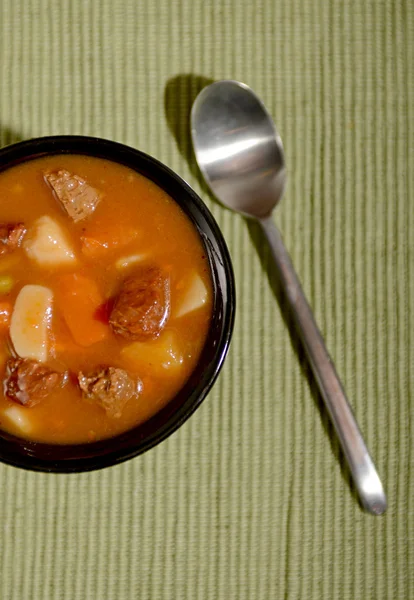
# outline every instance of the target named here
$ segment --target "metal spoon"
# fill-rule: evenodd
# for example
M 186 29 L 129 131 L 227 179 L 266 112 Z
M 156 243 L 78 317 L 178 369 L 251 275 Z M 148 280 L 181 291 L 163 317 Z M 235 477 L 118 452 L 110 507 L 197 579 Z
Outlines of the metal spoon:
M 286 181 L 285 159 L 282 143 L 271 117 L 262 103 L 249 87 L 236 81 L 224 80 L 205 87 L 196 98 L 191 111 L 191 130 L 194 149 L 199 167 L 208 185 L 221 203 L 234 210 L 257 220 L 266 236 L 299 333 L 323 398 L 345 454 L 363 506 L 372 514 L 381 515 L 386 509 L 386 499 L 383 487 L 355 419 L 335 369 L 280 234 L 272 218 L 272 212 L 282 197 Z

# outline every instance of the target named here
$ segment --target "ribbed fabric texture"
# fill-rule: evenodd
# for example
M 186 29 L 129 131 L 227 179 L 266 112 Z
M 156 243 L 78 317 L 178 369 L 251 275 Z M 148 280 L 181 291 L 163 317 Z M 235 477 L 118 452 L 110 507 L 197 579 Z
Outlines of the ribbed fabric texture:
M 105 471 L 71 476 L 36 474 L 0 465 L 0 599 L 5 600 L 294 600 L 408 600 L 414 597 L 413 355 L 414 329 L 414 10 L 411 0 L 142 0 L 2 0 L 0 7 L 0 142 L 4 144 L 34 136 L 64 133 L 97 135 L 130 144 L 164 161 L 191 184 L 213 211 L 231 250 L 237 283 L 238 309 L 232 349 L 219 380 L 201 408 L 178 432 L 146 455 Z M 265 243 L 257 228 L 217 205 L 200 182 L 190 150 L 187 115 L 194 95 L 209 79 L 240 79 L 254 88 L 273 115 L 285 145 L 289 177 L 285 198 L 275 215 L 388 492 L 389 510 L 381 519 L 366 515 L 359 507 L 332 430 L 284 308 L 277 302 L 277 284 Z

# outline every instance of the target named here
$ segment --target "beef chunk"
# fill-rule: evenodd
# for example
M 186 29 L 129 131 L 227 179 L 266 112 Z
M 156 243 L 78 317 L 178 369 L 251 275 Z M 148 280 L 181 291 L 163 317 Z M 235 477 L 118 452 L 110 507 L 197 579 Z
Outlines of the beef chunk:
M 11 358 L 7 361 L 6 368 L 6 378 L 4 382 L 4 392 L 7 397 L 23 406 L 32 407 L 51 393 L 54 389 L 63 385 L 67 379 L 67 374 L 54 371 L 45 365 L 35 360 L 18 358 Z
M 135 383 L 124 369 L 109 367 L 99 367 L 96 371 L 87 375 L 79 372 L 78 377 L 79 385 L 85 399 L 96 403 L 103 408 L 110 417 L 119 418 L 125 405 L 130 398 L 138 393 L 140 386 Z
M 17 223 L 13 224 L 0 224 L 0 256 L 4 255 L 11 252 L 20 246 L 23 239 L 27 231 L 26 227 L 21 223 Z
M 60 170 L 56 172 L 48 172 L 44 173 L 45 180 L 51 188 L 67 213 L 75 222 L 81 221 L 94 212 L 100 200 L 100 192 L 88 184 L 84 179 L 65 170 Z
M 115 301 L 109 320 L 111 326 L 115 333 L 125 338 L 133 340 L 145 340 L 157 337 L 163 328 L 168 318 L 170 310 L 170 285 L 169 278 L 158 267 L 144 266 L 136 270 L 133 275 L 124 280 L 121 290 Z

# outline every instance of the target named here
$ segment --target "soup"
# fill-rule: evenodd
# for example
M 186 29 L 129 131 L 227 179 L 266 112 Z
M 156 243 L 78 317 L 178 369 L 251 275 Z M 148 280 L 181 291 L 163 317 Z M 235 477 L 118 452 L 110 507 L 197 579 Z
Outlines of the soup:
M 3 384 L 0 400 L 0 429 L 28 439 L 55 444 L 80 443 L 108 438 L 144 422 L 168 403 L 182 387 L 195 367 L 207 335 L 212 309 L 212 289 L 210 269 L 204 247 L 196 229 L 174 200 L 154 183 L 132 170 L 117 163 L 94 157 L 75 155 L 52 155 L 25 162 L 0 173 L 0 374 Z

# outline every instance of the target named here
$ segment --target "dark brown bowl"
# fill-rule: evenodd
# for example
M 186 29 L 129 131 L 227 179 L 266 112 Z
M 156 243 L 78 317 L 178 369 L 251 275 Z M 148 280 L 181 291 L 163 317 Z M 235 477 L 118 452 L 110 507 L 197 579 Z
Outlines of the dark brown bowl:
M 207 338 L 197 365 L 181 390 L 164 408 L 146 422 L 124 433 L 102 441 L 79 444 L 57 445 L 29 441 L 0 431 L 0 460 L 5 463 L 27 469 L 51 472 L 78 472 L 98 469 L 119 463 L 143 453 L 163 440 L 181 426 L 202 402 L 216 380 L 228 350 L 233 328 L 235 311 L 235 288 L 233 271 L 228 249 L 219 228 L 212 215 L 203 202 L 183 180 L 163 164 L 148 155 L 127 146 L 99 138 L 76 136 L 54 136 L 33 139 L 0 149 L 0 171 L 25 161 L 51 154 L 81 154 L 104 158 L 124 165 L 147 177 L 168 193 L 180 206 L 195 226 L 204 244 L 209 261 L 213 284 L 213 315 Z

